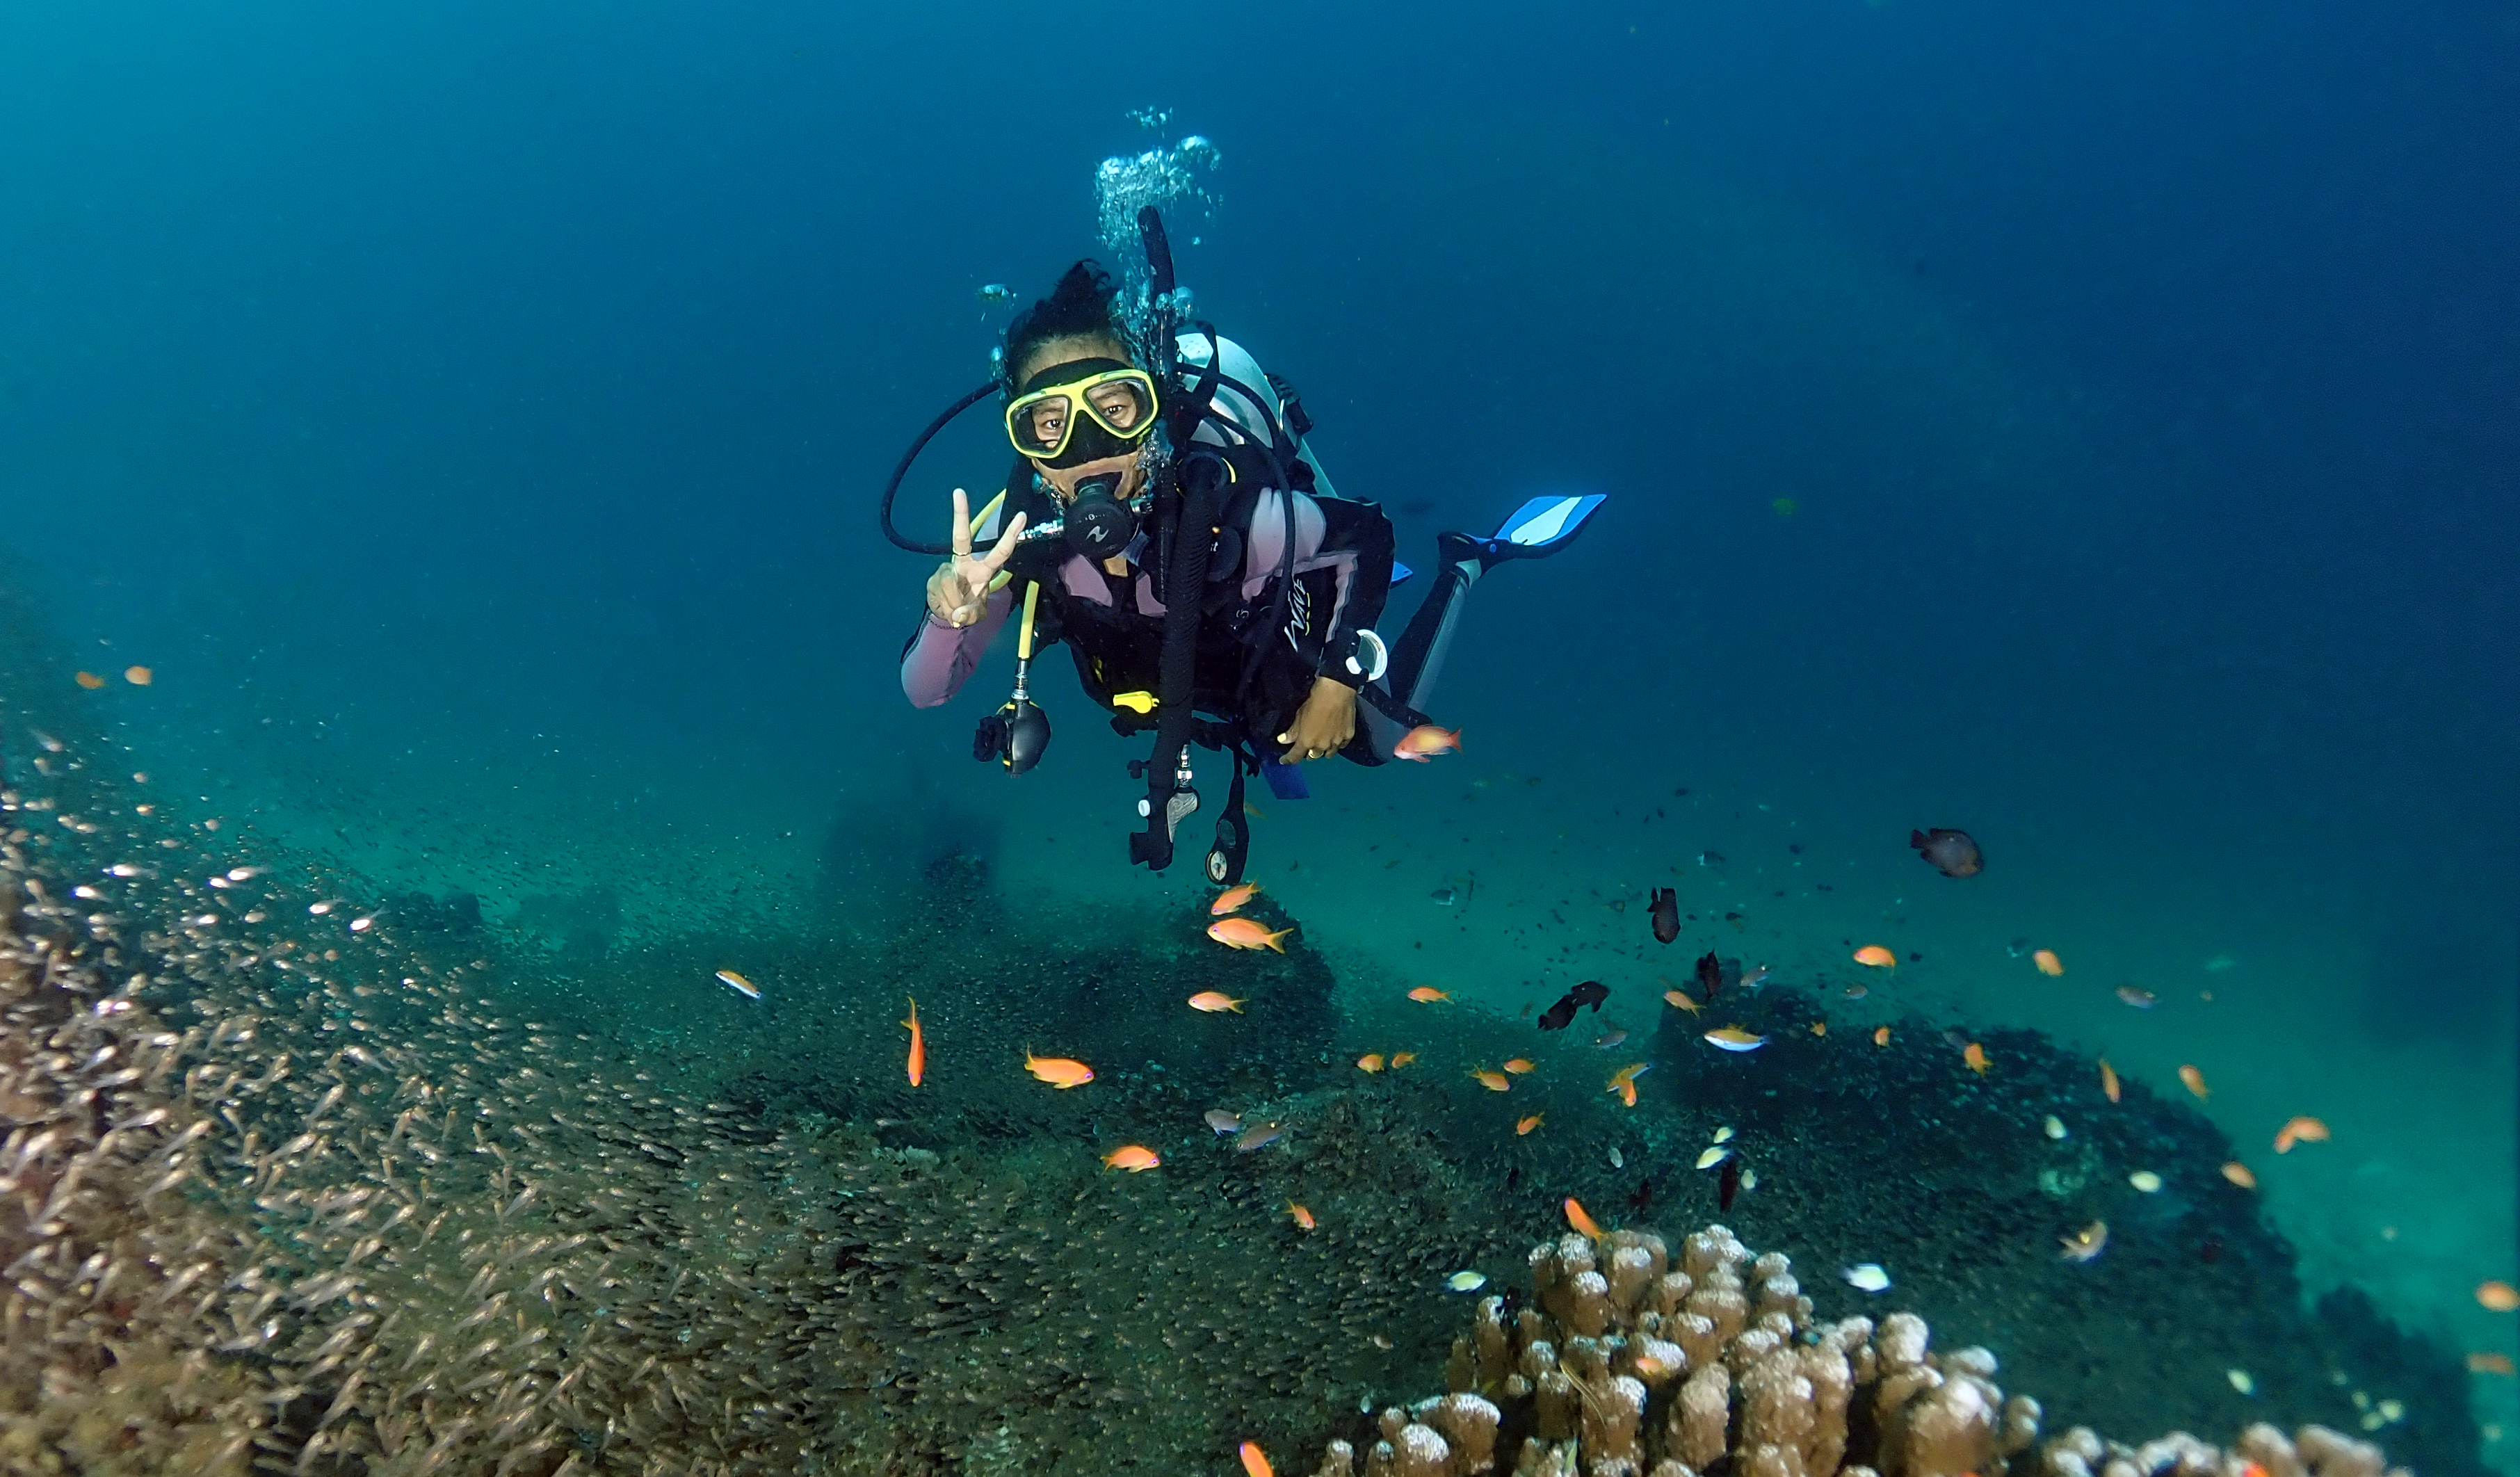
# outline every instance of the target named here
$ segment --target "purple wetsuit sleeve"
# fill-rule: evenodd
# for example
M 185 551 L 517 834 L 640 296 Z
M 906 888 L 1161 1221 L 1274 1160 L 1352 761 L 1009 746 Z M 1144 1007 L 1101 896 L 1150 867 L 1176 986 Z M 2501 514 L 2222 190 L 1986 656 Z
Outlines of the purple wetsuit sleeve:
M 937 707 L 952 698 L 976 666 L 987 646 L 1013 606 L 1013 589 L 1012 585 L 989 596 L 985 614 L 972 626 L 958 629 L 944 623 L 922 608 L 920 625 L 903 653 L 902 688 L 914 707 Z

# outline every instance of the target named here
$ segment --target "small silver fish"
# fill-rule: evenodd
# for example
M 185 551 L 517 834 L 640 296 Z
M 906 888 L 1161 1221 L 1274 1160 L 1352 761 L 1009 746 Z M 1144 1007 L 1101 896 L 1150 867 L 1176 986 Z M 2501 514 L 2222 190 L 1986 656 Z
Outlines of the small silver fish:
M 1281 1138 L 1284 1130 L 1280 1124 L 1273 1122 L 1264 1122 L 1244 1128 L 1235 1141 L 1238 1152 L 1249 1152 L 1263 1147 Z
M 1842 1269 L 1840 1276 L 1851 1285 L 1866 1293 L 1878 1293 L 1891 1287 L 1891 1279 L 1885 1270 L 1876 1264 L 1864 1263 Z
M 730 988 L 749 999 L 759 1001 L 763 999 L 763 993 L 742 974 L 732 969 L 720 969 L 715 972 L 715 977 Z
M 1860 983 L 1848 985 L 1843 992 L 1845 998 L 1852 1000 L 1859 1000 L 1865 998 L 1868 995 L 1868 988 Z
M 1624 1168 L 1624 1158 L 1619 1148 L 1612 1146 L 1607 1150 L 1607 1159 L 1614 1170 Z
M 1430 897 L 1438 906 L 1451 907 L 1456 904 L 1457 894 L 1454 888 L 1448 886 L 1435 889 L 1430 893 Z
M 2152 1008 L 2158 999 L 2153 993 L 2137 986 L 2130 984 L 2118 987 L 2115 993 L 2121 1001 L 2132 1007 L 2142 1009 Z
M 1711 1142 L 1717 1144 L 1729 1143 L 1735 1136 L 1735 1130 L 1729 1125 L 1720 1127 L 1711 1138 Z
M 977 295 L 981 302 L 993 304 L 1001 304 L 1014 301 L 1017 295 L 1013 289 L 1004 284 L 992 284 L 983 285 L 978 291 Z
M 1717 1146 L 1707 1148 L 1698 1156 L 1694 1167 L 1701 1171 L 1715 1167 L 1732 1156 L 1732 1151 L 1730 1147 Z
M 1210 1109 L 1204 1115 L 1204 1120 L 1216 1135 L 1225 1136 L 1239 1133 L 1244 1125 L 1238 1115 L 1222 1109 Z
M 1725 864 L 1726 858 L 1719 852 L 1708 850 L 1698 854 L 1696 860 L 1698 865 L 1702 867 L 1720 866 Z
M 2104 1221 L 2095 1220 L 2081 1231 L 2071 1236 L 2060 1238 L 2062 1245 L 2061 1259 L 2069 1262 L 2086 1263 L 2097 1257 L 2105 1247 L 2109 1231 Z
M 1622 1028 L 1614 1028 L 1595 1041 L 1594 1045 L 1598 1049 L 1606 1051 L 1614 1049 L 1624 1043 L 1629 1038 L 1629 1032 Z
M 1754 989 L 1762 985 L 1772 972 L 1769 966 L 1761 965 L 1744 975 L 1738 983 L 1740 987 Z
M 1481 1288 L 1488 1282 L 1484 1276 L 1474 1271 L 1463 1271 L 1454 1274 L 1446 1279 L 1447 1289 L 1458 1292 L 1472 1292 Z

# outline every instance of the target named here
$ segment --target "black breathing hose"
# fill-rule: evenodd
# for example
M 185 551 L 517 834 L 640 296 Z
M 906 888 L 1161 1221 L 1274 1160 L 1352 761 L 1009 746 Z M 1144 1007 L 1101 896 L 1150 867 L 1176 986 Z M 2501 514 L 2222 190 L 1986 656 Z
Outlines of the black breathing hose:
M 953 551 L 951 544 L 924 543 L 909 539 L 897 532 L 892 519 L 892 511 L 898 491 L 910 469 L 931 439 L 960 415 L 1000 388 L 998 381 L 992 380 L 967 393 L 931 422 L 913 442 L 892 472 L 880 500 L 878 514 L 881 530 L 892 544 L 908 551 L 933 556 L 949 556 Z

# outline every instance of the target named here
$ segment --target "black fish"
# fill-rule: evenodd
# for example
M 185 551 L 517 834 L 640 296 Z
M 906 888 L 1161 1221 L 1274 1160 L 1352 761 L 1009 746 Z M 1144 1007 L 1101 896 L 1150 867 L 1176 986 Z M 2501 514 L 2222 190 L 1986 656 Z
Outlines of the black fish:
M 1721 991 L 1724 983 L 1722 965 L 1716 954 L 1710 951 L 1696 961 L 1694 978 L 1702 993 L 1702 1000 L 1710 1004 Z
M 1949 828 L 1938 828 L 1923 831 L 1912 830 L 1910 845 L 1947 876 L 1961 878 L 1973 876 L 1983 870 L 1983 856 L 1977 842 L 1964 831 Z
M 1670 887 L 1654 888 L 1651 898 L 1651 929 L 1657 942 L 1667 945 L 1676 939 L 1680 930 L 1676 891 Z
M 1719 1192 L 1719 1211 L 1730 1212 L 1740 1187 L 1741 1162 L 1737 1154 L 1726 1160 L 1722 1170 Z
M 1571 1023 L 1580 1007 L 1588 1005 L 1598 1013 L 1608 993 L 1607 988 L 1597 981 L 1585 981 L 1570 990 L 1539 1017 L 1539 1028 L 1545 1031 L 1563 1029 Z

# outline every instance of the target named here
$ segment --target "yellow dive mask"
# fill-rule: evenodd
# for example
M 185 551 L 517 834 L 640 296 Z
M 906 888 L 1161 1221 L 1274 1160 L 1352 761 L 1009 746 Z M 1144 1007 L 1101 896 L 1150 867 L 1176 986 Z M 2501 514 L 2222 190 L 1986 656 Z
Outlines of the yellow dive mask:
M 1010 441 L 1021 455 L 1057 466 L 1079 465 L 1131 451 L 1154 425 L 1158 402 L 1154 380 L 1147 372 L 1103 358 L 1057 365 L 1043 374 L 1061 377 L 1055 383 L 1037 384 L 1014 397 L 1007 407 L 1005 419 Z

